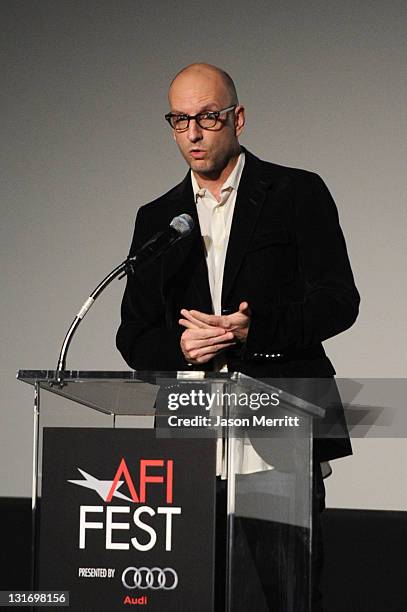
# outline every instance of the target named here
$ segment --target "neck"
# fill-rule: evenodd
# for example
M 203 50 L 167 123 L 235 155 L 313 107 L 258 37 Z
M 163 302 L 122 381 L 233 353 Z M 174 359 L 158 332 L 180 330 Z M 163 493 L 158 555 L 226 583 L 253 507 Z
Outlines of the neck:
M 231 157 L 226 165 L 220 172 L 215 175 L 210 176 L 208 175 L 202 175 L 194 171 L 193 172 L 198 184 L 200 188 L 204 188 L 208 189 L 217 200 L 220 201 L 221 197 L 220 198 L 221 189 L 223 185 L 232 172 L 236 165 L 240 152 L 239 150 L 235 156 Z

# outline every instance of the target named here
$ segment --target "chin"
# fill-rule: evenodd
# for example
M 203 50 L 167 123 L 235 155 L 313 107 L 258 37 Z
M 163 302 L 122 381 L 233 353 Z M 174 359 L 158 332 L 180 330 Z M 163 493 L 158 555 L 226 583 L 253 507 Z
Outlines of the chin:
M 208 163 L 208 161 L 206 160 L 200 160 L 192 159 L 190 163 L 190 166 L 192 170 L 196 172 L 204 175 L 209 174 L 209 175 L 213 173 L 214 169 L 212 164 Z

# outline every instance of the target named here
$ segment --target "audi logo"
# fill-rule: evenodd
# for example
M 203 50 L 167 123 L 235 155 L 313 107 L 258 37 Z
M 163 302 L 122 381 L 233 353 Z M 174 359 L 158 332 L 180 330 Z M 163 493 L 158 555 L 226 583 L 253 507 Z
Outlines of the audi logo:
M 143 567 L 138 568 L 134 567 L 129 567 L 123 571 L 122 580 L 124 587 L 131 590 L 137 588 L 141 590 L 145 589 L 160 590 L 172 590 L 176 588 L 178 584 L 178 576 L 175 570 L 168 567 L 163 569 L 156 567 L 151 568 Z

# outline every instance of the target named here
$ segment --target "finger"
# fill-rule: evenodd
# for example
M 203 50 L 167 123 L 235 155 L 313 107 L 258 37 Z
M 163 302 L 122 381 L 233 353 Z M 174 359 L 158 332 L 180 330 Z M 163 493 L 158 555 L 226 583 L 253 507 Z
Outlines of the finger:
M 208 346 L 201 348 L 194 349 L 188 352 L 190 358 L 195 359 L 204 356 L 208 354 L 216 354 L 225 349 L 236 344 L 235 342 L 230 342 L 228 343 L 215 345 L 213 346 Z
M 183 309 L 182 308 L 181 313 L 183 316 L 197 327 L 201 328 L 205 328 L 209 327 L 209 325 L 203 322 L 203 321 L 196 317 L 192 315 L 190 311 Z
M 205 337 L 205 339 L 208 335 L 217 335 L 219 336 L 225 333 L 225 330 L 221 327 L 216 327 L 212 325 L 206 325 L 202 327 L 193 323 L 187 319 L 178 319 L 178 323 L 187 329 L 195 330 L 195 331 L 199 332 L 200 336 L 198 337 Z
M 188 313 L 196 320 L 207 325 L 216 326 L 220 326 L 223 317 L 216 315 L 203 313 L 199 311 L 192 310 Z
M 216 356 L 216 353 L 209 353 L 205 355 L 194 360 L 196 364 L 204 364 L 208 362 Z
M 182 326 L 188 329 L 200 329 L 196 324 L 186 319 L 179 319 L 178 323 Z
M 208 362 L 214 357 L 215 357 L 216 353 L 209 353 L 204 356 L 200 357 L 196 359 L 189 358 L 188 361 L 193 364 L 204 364 Z
M 204 364 L 208 362 L 213 358 L 215 357 L 215 354 L 208 354 L 210 355 L 206 355 L 196 360 L 196 363 L 199 364 Z
M 216 345 L 225 346 L 229 343 L 235 340 L 232 334 L 228 334 L 225 339 L 218 337 L 209 338 L 205 339 L 192 339 L 187 336 L 181 339 L 181 347 L 183 351 L 188 353 L 194 350 L 198 350 L 202 348 L 211 348 Z
M 225 344 L 234 340 L 233 333 L 225 334 L 225 338 L 214 337 L 212 338 L 195 340 L 193 339 L 184 339 L 183 343 L 186 350 L 189 351 L 206 347 L 213 347 L 213 345 L 220 345 L 225 346 Z
M 225 330 L 220 327 L 210 327 L 200 328 L 192 327 L 185 330 L 181 337 L 184 340 L 205 340 L 209 338 L 219 338 L 222 340 L 227 340 L 221 336 L 226 336 L 230 332 L 225 332 Z

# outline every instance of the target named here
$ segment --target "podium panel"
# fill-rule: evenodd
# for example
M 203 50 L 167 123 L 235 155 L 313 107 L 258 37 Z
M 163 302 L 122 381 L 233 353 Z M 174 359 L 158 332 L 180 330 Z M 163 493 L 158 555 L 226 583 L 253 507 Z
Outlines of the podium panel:
M 130 605 L 152 610 L 203 611 L 309 612 L 311 608 L 312 491 L 312 418 L 324 416 L 322 409 L 269 384 L 238 374 L 212 374 L 196 372 L 65 372 L 62 384 L 56 384 L 54 371 L 22 371 L 17 378 L 34 385 L 34 434 L 33 513 L 35 528 L 33 564 L 33 585 L 35 589 L 69 591 L 71 610 L 121 610 Z
M 58 585 L 70 592 L 70 607 L 74 610 L 116 610 L 128 605 L 145 605 L 146 609 L 176 611 L 189 608 L 204 612 L 211 609 L 213 598 L 214 517 L 215 495 L 213 476 L 215 456 L 213 440 L 157 440 L 154 430 L 95 428 L 45 428 L 43 436 L 42 488 L 38 537 L 39 541 L 36 588 L 50 591 Z

